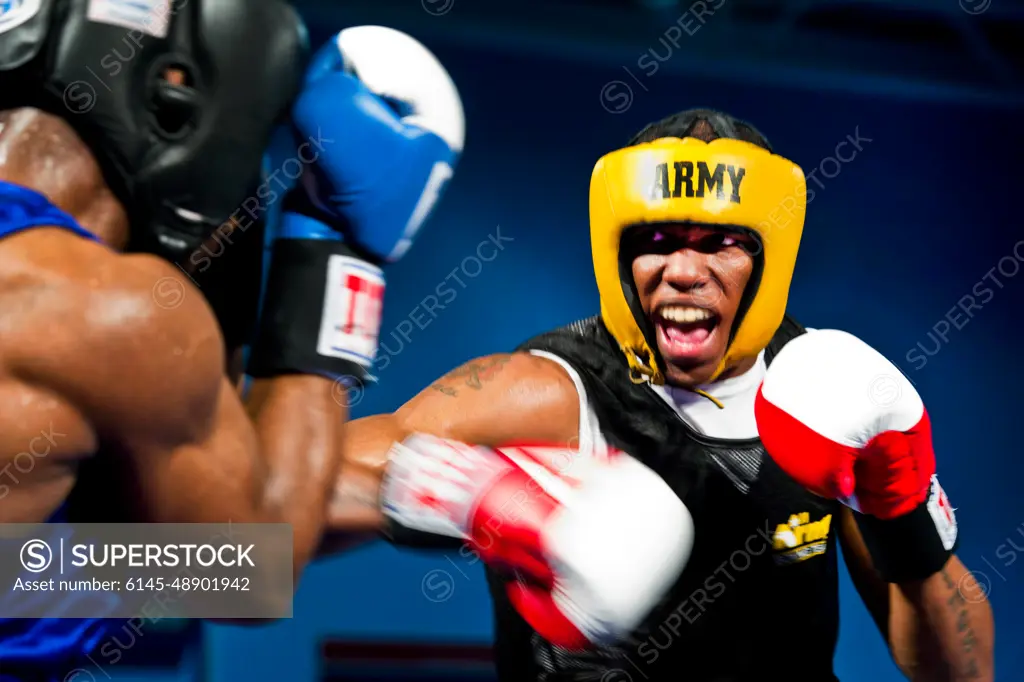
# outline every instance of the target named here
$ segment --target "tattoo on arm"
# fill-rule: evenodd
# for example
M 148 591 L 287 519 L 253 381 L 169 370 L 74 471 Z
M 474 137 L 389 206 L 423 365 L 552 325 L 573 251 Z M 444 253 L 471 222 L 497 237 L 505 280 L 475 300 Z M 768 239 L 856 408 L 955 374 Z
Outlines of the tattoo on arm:
M 975 651 L 977 644 L 977 640 L 970 623 L 967 603 L 960 591 L 958 584 L 949 575 L 946 568 L 941 573 L 944 583 L 948 590 L 949 595 L 947 601 L 947 605 L 955 618 L 957 634 L 966 660 L 960 673 L 963 678 L 970 679 L 979 679 L 980 677 Z
M 432 385 L 430 388 L 448 396 L 458 396 L 458 388 L 469 388 L 475 390 L 480 390 L 485 382 L 494 378 L 501 370 L 504 365 L 511 359 L 510 354 L 481 361 L 470 362 L 454 370 Z

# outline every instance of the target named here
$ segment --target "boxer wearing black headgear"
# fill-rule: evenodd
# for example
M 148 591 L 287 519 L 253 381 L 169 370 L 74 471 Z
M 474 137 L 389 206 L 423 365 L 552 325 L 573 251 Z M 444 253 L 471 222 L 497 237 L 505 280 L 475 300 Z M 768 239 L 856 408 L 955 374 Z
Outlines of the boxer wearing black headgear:
M 184 0 L 143 3 L 135 8 L 131 3 L 90 0 L 43 0 L 14 4 L 7 14 L 27 14 L 15 29 L 0 30 L 0 106 L 33 106 L 65 119 L 91 149 L 111 190 L 126 210 L 131 227 L 131 250 L 151 252 L 174 261 L 182 260 L 229 218 L 259 182 L 260 164 L 272 127 L 286 115 L 286 106 L 298 91 L 304 67 L 305 30 L 293 9 L 284 2 L 224 2 L 213 4 Z
M 286 118 L 306 64 L 305 30 L 295 12 L 280 0 L 192 0 L 188 3 L 47 0 L 7 4 L 0 22 L 0 91 L 5 110 L 0 115 L 0 252 L 4 326 L 16 331 L 0 340 L 0 392 L 12 399 L 0 420 L 1 522 L 78 520 L 192 522 L 283 521 L 296 523 L 296 564 L 312 553 L 338 450 L 330 441 L 346 415 L 326 378 L 295 375 L 267 383 L 267 407 L 250 421 L 224 372 L 226 348 L 205 298 L 171 262 L 181 261 L 224 222 L 259 182 L 261 161 L 273 126 Z M 92 594 L 88 620 L 0 620 L 1 674 L 23 679 L 62 678 L 94 646 L 115 601 Z M 0 613 L 4 619 L 28 615 L 22 594 L 0 594 Z M 282 486 L 285 498 L 271 502 L 260 493 L 270 484 Z M 301 403 L 320 403 L 315 412 L 284 414 Z M 158 255 L 121 255 L 122 250 Z
M 44 0 L 3 4 L 0 25 L 0 253 L 0 523 L 57 521 L 274 522 L 292 525 L 294 570 L 299 572 L 319 544 L 326 504 L 338 467 L 347 408 L 345 374 L 360 376 L 363 368 L 349 358 L 349 342 L 372 361 L 382 293 L 378 268 L 357 258 L 338 237 L 345 208 L 365 208 L 364 193 L 387 208 L 398 202 L 387 175 L 367 181 L 359 158 L 332 158 L 320 139 L 297 142 L 295 156 L 346 197 L 345 207 L 289 227 L 275 247 L 262 314 L 268 322 L 254 345 L 256 380 L 244 407 L 225 371 L 225 342 L 207 301 L 181 269 L 224 258 L 212 248 L 196 259 L 194 249 L 237 223 L 248 198 L 258 196 L 262 157 L 275 124 L 285 121 L 304 137 L 315 136 L 322 120 L 338 150 L 350 149 L 355 135 L 368 162 L 412 168 L 398 146 L 411 136 L 377 112 L 365 113 L 366 92 L 348 75 L 303 82 L 307 65 L 304 26 L 283 0 L 135 0 Z M 100 640 L 104 617 L 116 604 L 110 594 L 89 596 L 91 621 L 23 620 L 39 602 L 6 590 L 0 594 L 0 679 L 63 679 Z M 372 242 L 374 215 L 366 210 L 361 236 Z M 327 279 L 340 268 L 370 274 Z M 295 102 L 301 103 L 301 120 L 291 118 Z M 278 257 L 290 248 L 304 259 Z M 433 160 L 421 154 L 418 162 L 429 170 Z M 284 325 L 300 311 L 302 324 Z M 454 99 L 461 134 L 461 103 Z M 250 599 L 277 598 L 251 591 Z M 430 211 L 419 209 L 417 227 Z M 386 222 L 408 222 L 390 213 Z

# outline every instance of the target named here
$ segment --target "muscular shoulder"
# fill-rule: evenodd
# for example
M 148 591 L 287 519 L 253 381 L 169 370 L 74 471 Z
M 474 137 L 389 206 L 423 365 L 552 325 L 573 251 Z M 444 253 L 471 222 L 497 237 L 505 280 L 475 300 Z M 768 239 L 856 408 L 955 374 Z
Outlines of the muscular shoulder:
M 100 432 L 134 428 L 177 429 L 197 414 L 212 414 L 223 370 L 223 345 L 215 319 L 201 294 L 178 269 L 154 257 L 119 255 L 84 239 L 56 239 L 56 250 L 30 256 L 33 275 L 14 273 L 0 284 L 0 298 L 18 310 L 18 333 L 3 343 L 3 364 L 26 380 L 47 386 L 68 398 L 92 420 Z
M 487 355 L 466 363 L 443 376 L 401 408 L 396 414 L 409 430 L 423 431 L 446 437 L 488 445 L 500 445 L 514 441 L 569 442 L 577 436 L 579 428 L 579 400 L 575 385 L 567 373 L 554 361 L 526 353 Z

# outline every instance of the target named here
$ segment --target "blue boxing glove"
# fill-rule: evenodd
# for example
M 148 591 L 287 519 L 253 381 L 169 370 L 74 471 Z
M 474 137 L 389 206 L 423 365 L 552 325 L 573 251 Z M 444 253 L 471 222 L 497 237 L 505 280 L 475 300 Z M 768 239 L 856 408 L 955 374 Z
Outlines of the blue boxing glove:
M 249 374 L 259 377 L 289 372 L 313 373 L 365 380 L 376 353 L 385 281 L 378 265 L 401 258 L 431 212 L 452 173 L 464 140 L 464 120 L 460 96 L 444 68 L 428 50 L 409 36 L 390 29 L 369 26 L 343 30 L 316 54 L 291 115 L 297 142 L 305 140 L 305 156 L 297 154 L 307 164 L 296 188 L 285 197 L 281 222 L 274 240 L 259 333 L 250 358 Z
M 464 141 L 464 115 L 458 92 L 443 66 L 425 47 L 404 33 L 383 27 L 365 26 L 343 30 L 315 55 L 302 92 L 293 108 L 293 122 L 302 137 L 321 140 L 322 154 L 301 181 L 307 191 L 292 198 L 307 198 L 316 210 L 293 204 L 284 208 L 309 215 L 318 212 L 327 223 L 341 227 L 352 242 L 380 261 L 394 261 L 401 257 L 432 210 L 451 175 Z

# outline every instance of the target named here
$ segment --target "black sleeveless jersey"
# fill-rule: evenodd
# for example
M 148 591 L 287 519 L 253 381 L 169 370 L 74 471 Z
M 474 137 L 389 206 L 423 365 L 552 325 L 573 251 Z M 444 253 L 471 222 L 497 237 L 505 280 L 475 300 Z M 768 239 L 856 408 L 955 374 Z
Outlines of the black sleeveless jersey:
M 518 349 L 547 351 L 564 359 L 579 372 L 607 443 L 642 460 L 672 486 L 691 511 L 696 528 L 694 549 L 688 565 L 672 590 L 628 641 L 618 646 L 584 653 L 567 652 L 542 640 L 510 607 L 500 576 L 488 574 L 496 615 L 496 658 L 500 682 L 759 682 L 774 678 L 807 682 L 835 682 L 832 663 L 838 632 L 837 552 L 833 519 L 838 523 L 838 503 L 813 496 L 790 478 L 767 456 L 759 440 L 719 440 L 695 433 L 650 386 L 632 384 L 627 375 L 625 358 L 599 318 L 594 317 L 533 338 Z M 788 317 L 765 352 L 768 363 L 784 344 L 806 330 Z

